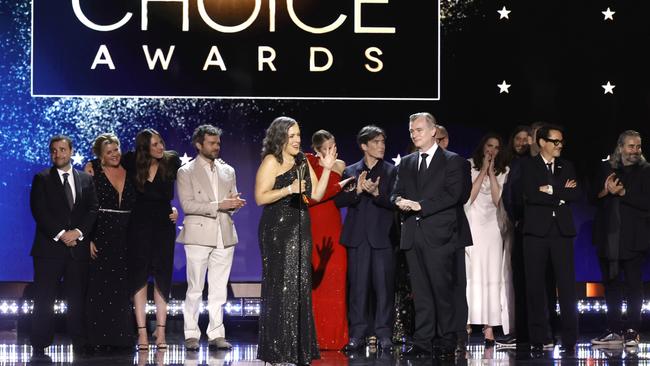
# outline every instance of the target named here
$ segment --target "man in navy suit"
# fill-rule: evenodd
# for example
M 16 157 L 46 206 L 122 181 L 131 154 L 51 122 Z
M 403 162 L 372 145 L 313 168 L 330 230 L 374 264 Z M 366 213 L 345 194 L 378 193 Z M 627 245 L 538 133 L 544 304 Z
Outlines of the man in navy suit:
M 536 143 L 540 149 L 539 155 L 522 162 L 523 195 L 524 199 L 523 251 L 528 311 L 529 340 L 533 352 L 541 352 L 548 335 L 548 318 L 546 288 L 546 271 L 550 262 L 556 279 L 561 312 L 562 334 L 562 349 L 570 353 L 574 351 L 577 338 L 577 317 L 573 242 L 576 232 L 570 207 L 570 203 L 579 199 L 581 193 L 577 183 L 575 170 L 570 162 L 560 157 L 564 144 L 563 133 L 560 127 L 545 124 L 536 134 Z
M 347 213 L 342 230 L 340 241 L 347 248 L 349 293 L 348 312 L 350 340 L 343 350 L 349 352 L 354 351 L 364 346 L 365 336 L 376 335 L 379 340 L 379 346 L 384 349 L 390 349 L 393 345 L 391 341 L 393 317 L 395 258 L 390 233 L 394 217 L 394 207 L 390 201 L 390 195 L 396 175 L 396 168 L 383 160 L 385 149 L 385 132 L 377 126 L 370 125 L 362 128 L 357 136 L 358 143 L 364 154 L 363 159 L 345 168 L 342 178 L 355 177 L 357 185 L 340 193 L 335 199 L 337 207 L 347 207 Z M 369 306 L 371 288 L 375 298 L 374 306 Z M 374 307 L 374 317 L 369 309 Z
M 435 118 L 430 113 L 416 113 L 409 118 L 409 132 L 417 151 L 403 158 L 400 163 L 392 200 L 403 213 L 403 222 L 400 247 L 405 250 L 410 272 L 415 308 L 415 331 L 413 337 L 413 346 L 405 352 L 410 356 L 431 355 L 433 349 L 440 360 L 453 360 L 457 341 L 456 292 L 457 258 L 458 248 L 468 244 L 471 237 L 466 235 L 466 219 L 462 206 L 467 198 L 468 177 L 466 160 L 454 153 L 440 148 L 436 142 Z
M 30 196 L 31 211 L 36 223 L 36 229 L 31 254 L 34 266 L 34 306 L 30 336 L 34 357 L 44 356 L 44 348 L 52 344 L 54 332 L 53 309 L 54 302 L 60 280 L 63 276 L 67 303 L 67 329 L 72 341 L 75 352 L 85 351 L 84 307 L 87 271 L 89 258 L 89 242 L 97 214 L 98 206 L 95 190 L 91 176 L 72 167 L 70 161 L 73 150 L 71 138 L 59 134 L 51 139 L 49 145 L 50 156 L 53 166 L 40 172 L 34 176 Z

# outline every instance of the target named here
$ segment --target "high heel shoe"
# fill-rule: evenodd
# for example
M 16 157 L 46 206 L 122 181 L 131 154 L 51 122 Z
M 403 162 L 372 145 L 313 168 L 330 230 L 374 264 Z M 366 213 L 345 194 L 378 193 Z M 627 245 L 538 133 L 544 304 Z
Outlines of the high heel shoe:
M 137 351 L 148 351 L 149 349 L 149 344 L 147 343 L 143 343 L 141 344 L 139 343 L 136 345 Z M 146 331 L 147 326 L 143 326 L 141 327 L 137 327 L 138 330 L 143 329 L 145 329 L 145 333 Z
M 165 343 L 156 343 L 156 348 L 160 350 L 169 348 L 167 347 L 169 346 Z M 158 340 L 158 333 L 159 329 L 156 329 L 156 330 L 153 335 L 154 339 Z M 162 331 L 164 334 L 165 330 L 165 325 L 157 325 L 157 328 L 163 328 Z

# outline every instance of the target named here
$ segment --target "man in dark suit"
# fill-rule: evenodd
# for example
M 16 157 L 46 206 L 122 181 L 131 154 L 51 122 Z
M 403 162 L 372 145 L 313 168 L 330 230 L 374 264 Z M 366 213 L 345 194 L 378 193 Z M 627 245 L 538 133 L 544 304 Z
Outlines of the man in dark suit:
M 557 282 L 562 324 L 562 349 L 568 352 L 574 352 L 577 336 L 577 320 L 573 239 L 577 235 L 569 203 L 580 198 L 580 190 L 576 181 L 576 175 L 573 165 L 560 157 L 564 143 L 562 130 L 558 126 L 545 125 L 536 133 L 536 143 L 540 149 L 539 156 L 522 161 L 522 169 L 524 204 L 523 249 L 528 310 L 529 339 L 533 352 L 541 352 L 548 335 L 548 323 L 547 298 L 545 286 L 547 265 L 550 261 Z
M 385 132 L 377 126 L 370 125 L 362 128 L 357 136 L 357 141 L 364 155 L 363 159 L 345 168 L 342 178 L 355 177 L 357 185 L 336 195 L 335 202 L 338 207 L 347 207 L 347 212 L 342 230 L 340 241 L 347 249 L 348 259 L 348 315 L 350 340 L 343 350 L 349 352 L 357 350 L 365 344 L 365 337 L 376 334 L 381 348 L 390 349 L 393 345 L 391 340 L 393 319 L 395 262 L 393 246 L 389 237 L 394 217 L 394 207 L 390 201 L 390 195 L 396 175 L 396 168 L 383 160 L 385 149 Z M 369 304 L 371 289 L 375 296 L 374 307 Z M 374 316 L 369 309 L 374 309 Z
M 409 118 L 409 129 L 411 138 L 418 151 L 402 158 L 398 170 L 396 183 L 391 199 L 403 213 L 404 219 L 401 234 L 401 249 L 405 250 L 410 272 L 415 308 L 415 330 L 413 338 L 413 345 L 406 353 L 413 356 L 430 355 L 433 347 L 436 357 L 442 359 L 453 359 L 457 336 L 455 300 L 455 281 L 458 248 L 466 244 L 467 238 L 461 238 L 461 228 L 464 215 L 462 211 L 463 199 L 467 188 L 466 160 L 452 152 L 446 151 L 438 146 L 435 139 L 436 131 L 434 117 L 428 113 L 416 113 Z
M 35 175 L 32 184 L 30 196 L 31 211 L 36 223 L 35 236 L 31 252 L 34 266 L 34 305 L 30 338 L 34 355 L 38 357 L 44 355 L 44 348 L 52 344 L 54 332 L 53 307 L 60 280 L 63 276 L 67 302 L 67 330 L 73 342 L 74 352 L 85 351 L 84 310 L 87 271 L 89 256 L 89 241 L 97 213 L 98 205 L 92 178 L 86 173 L 73 169 L 70 162 L 73 151 L 72 142 L 69 137 L 58 135 L 50 139 L 49 150 L 53 167 L 44 170 Z
M 621 346 L 636 347 L 639 342 L 639 329 L 641 325 L 641 310 L 643 298 L 643 287 L 642 268 L 650 246 L 650 167 L 642 153 L 641 135 L 635 131 L 627 130 L 619 136 L 616 149 L 603 165 L 595 185 L 598 189 L 598 208 L 594 222 L 593 242 L 596 246 L 599 259 L 607 304 L 607 330 L 601 335 L 590 342 L 595 345 Z M 624 321 L 621 312 L 621 303 L 625 293 L 627 301 L 627 315 Z

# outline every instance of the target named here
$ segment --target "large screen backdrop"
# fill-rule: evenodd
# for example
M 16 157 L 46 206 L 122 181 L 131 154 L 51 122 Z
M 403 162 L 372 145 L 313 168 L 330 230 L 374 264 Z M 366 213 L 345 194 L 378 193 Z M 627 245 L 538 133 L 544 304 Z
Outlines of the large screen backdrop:
M 313 34 L 298 30 L 288 14 L 286 1 L 277 1 L 276 33 L 269 33 L 269 1 L 262 1 L 260 14 L 249 30 L 227 35 L 229 42 L 210 40 L 214 34 L 198 14 L 197 1 L 189 2 L 188 27 L 207 33 L 193 41 L 182 30 L 181 6 L 150 2 L 148 32 L 142 32 L 141 1 L 79 1 L 83 13 L 97 24 L 112 24 L 131 11 L 132 19 L 116 31 L 100 33 L 82 28 L 73 11 L 73 1 L 35 0 L 34 9 L 52 14 L 35 32 L 34 45 L 42 44 L 32 52 L 32 3 L 17 0 L 0 2 L 0 237 L 3 241 L 0 263 L 0 281 L 30 281 L 32 277 L 31 247 L 34 225 L 29 209 L 29 191 L 33 174 L 49 165 L 47 142 L 52 134 L 64 133 L 73 137 L 77 154 L 76 167 L 91 159 L 90 144 L 99 133 L 110 131 L 121 137 L 124 151 L 132 148 L 135 135 L 144 127 L 159 129 L 169 148 L 193 157 L 190 135 L 197 125 L 210 122 L 224 129 L 222 158 L 236 168 L 239 188 L 250 203 L 235 216 L 240 242 L 236 250 L 231 281 L 258 281 L 262 273 L 256 232 L 261 209 L 253 203 L 253 185 L 264 131 L 272 119 L 280 115 L 292 116 L 301 123 L 304 150 L 309 150 L 309 136 L 323 127 L 336 135 L 340 157 L 350 164 L 361 158 L 354 136 L 362 126 L 373 123 L 384 127 L 388 134 L 386 160 L 391 162 L 408 150 L 408 114 L 430 110 L 450 132 L 450 149 L 468 158 L 483 133 L 494 130 L 506 137 L 514 125 L 546 120 L 566 126 L 565 156 L 575 162 L 583 185 L 591 192 L 593 168 L 614 149 L 617 134 L 626 129 L 635 129 L 648 137 L 650 110 L 648 56 L 642 50 L 650 36 L 649 24 L 642 18 L 649 6 L 625 1 L 545 2 L 483 1 L 441 2 L 440 64 L 437 59 L 437 23 L 415 21 L 408 5 L 364 4 L 369 24 L 417 33 L 397 42 L 385 33 L 375 38 L 354 33 L 354 0 L 329 2 L 321 7 L 314 2 L 294 1 L 295 11 L 304 22 L 320 28 L 332 23 L 341 13 L 349 16 L 338 30 L 316 43 Z M 588 194 L 573 208 L 580 231 L 576 240 L 577 281 L 599 281 L 600 275 L 591 239 L 593 209 Z M 167 55 L 172 41 L 176 47 L 167 72 L 149 69 L 142 46 L 145 42 Z M 334 59 L 331 72 L 309 72 L 311 46 L 329 49 Z M 230 12 L 235 18 L 218 18 L 226 11 L 208 7 L 209 13 L 224 24 L 235 25 L 247 19 L 257 3 L 252 0 Z M 276 66 L 280 75 L 258 73 L 258 46 L 272 46 L 277 53 Z M 383 50 L 384 78 L 369 75 L 364 65 L 377 66 L 363 54 L 370 45 Z M 181 245 L 176 246 L 174 281 L 185 281 L 185 261 Z M 212 42 L 217 44 L 227 70 L 221 72 L 216 54 L 210 55 Z M 104 43 L 117 70 L 111 74 L 105 53 L 97 54 Z M 328 63 L 326 52 L 314 53 L 314 63 L 323 67 Z M 221 0 L 205 4 L 221 4 L 224 9 L 236 7 L 237 1 Z M 91 97 L 87 95 L 141 95 L 149 98 Z M 206 60 L 211 60 L 210 75 L 201 72 Z M 608 6 L 615 12 L 612 19 L 603 19 Z M 88 71 L 97 57 L 99 74 Z M 506 19 L 496 11 L 504 8 L 510 11 Z M 424 6 L 437 11 L 437 2 Z M 610 81 L 611 93 L 602 87 Z M 201 98 L 178 98 L 170 96 L 195 96 Z M 63 14 L 59 24 L 54 14 Z

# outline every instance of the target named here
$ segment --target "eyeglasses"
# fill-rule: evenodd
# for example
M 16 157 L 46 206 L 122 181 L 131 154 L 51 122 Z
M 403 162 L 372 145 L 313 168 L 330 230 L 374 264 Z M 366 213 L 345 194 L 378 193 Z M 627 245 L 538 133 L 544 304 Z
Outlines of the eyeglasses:
M 562 146 L 566 146 L 566 141 L 564 140 L 553 139 L 542 137 L 544 140 L 549 142 L 553 143 L 553 145 L 557 147 L 558 145 L 562 144 Z

